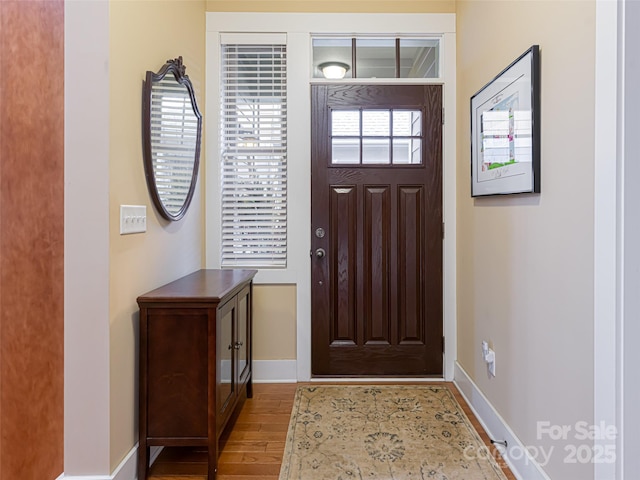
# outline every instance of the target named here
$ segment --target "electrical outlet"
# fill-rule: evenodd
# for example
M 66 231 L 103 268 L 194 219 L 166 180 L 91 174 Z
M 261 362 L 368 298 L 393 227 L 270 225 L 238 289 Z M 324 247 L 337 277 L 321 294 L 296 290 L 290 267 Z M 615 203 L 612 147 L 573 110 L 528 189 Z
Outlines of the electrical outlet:
M 488 365 L 489 372 L 493 378 L 497 374 L 495 373 L 496 363 L 495 353 L 494 350 L 490 349 L 489 349 L 486 361 Z
M 491 376 L 495 378 L 495 351 L 490 348 L 487 341 L 482 341 L 482 351 L 483 359 L 487 364 L 488 370 Z

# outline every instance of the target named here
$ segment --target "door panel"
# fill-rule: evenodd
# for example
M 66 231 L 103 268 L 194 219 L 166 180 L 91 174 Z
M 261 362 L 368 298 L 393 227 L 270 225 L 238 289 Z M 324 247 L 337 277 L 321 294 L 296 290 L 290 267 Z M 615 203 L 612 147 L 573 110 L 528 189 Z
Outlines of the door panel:
M 357 286 L 356 269 L 356 191 L 355 187 L 332 188 L 331 205 L 331 212 L 341 212 L 340 216 L 332 213 L 333 222 L 330 230 L 332 237 L 331 247 L 333 262 L 331 268 L 331 273 L 333 289 L 332 294 L 332 316 L 334 320 L 332 340 L 332 344 L 355 345 L 356 341 L 356 290 Z
M 399 308 L 399 344 L 410 343 L 424 343 L 423 326 L 424 310 L 423 306 L 424 300 L 423 295 L 424 289 L 422 251 L 424 247 L 423 236 L 423 218 L 424 214 L 423 187 L 412 187 L 400 186 L 398 190 L 399 198 L 398 213 L 399 231 L 404 233 L 398 237 L 398 298 Z
M 390 322 L 389 287 L 390 270 L 389 266 L 390 246 L 390 186 L 365 186 L 363 271 L 364 285 L 364 343 L 368 345 L 379 344 L 391 344 Z
M 312 89 L 312 246 L 315 253 L 312 258 L 312 374 L 317 375 L 442 375 L 442 141 L 442 90 L 441 86 L 335 85 L 314 85 Z M 405 125 L 393 125 L 394 119 L 403 120 Z M 320 227 L 325 235 L 315 234 Z

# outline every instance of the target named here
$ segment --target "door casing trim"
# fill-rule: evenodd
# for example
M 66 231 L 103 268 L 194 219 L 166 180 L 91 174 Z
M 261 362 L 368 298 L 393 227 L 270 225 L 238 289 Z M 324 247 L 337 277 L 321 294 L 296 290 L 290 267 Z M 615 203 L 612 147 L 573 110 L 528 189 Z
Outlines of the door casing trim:
M 444 379 L 452 382 L 454 375 L 454 363 L 457 357 L 456 346 L 456 114 L 456 14 L 364 14 L 207 12 L 206 55 L 207 92 L 219 92 L 219 37 L 221 32 L 252 33 L 284 32 L 287 36 L 289 115 L 296 115 L 288 121 L 289 154 L 289 198 L 296 200 L 289 202 L 288 269 L 279 271 L 260 271 L 255 279 L 256 283 L 279 284 L 293 284 L 297 286 L 296 357 L 297 381 L 309 381 L 311 377 L 311 344 L 310 219 L 311 198 L 309 186 L 311 175 L 310 148 L 310 96 L 311 34 L 328 34 L 349 32 L 349 34 L 420 34 L 441 36 L 442 77 L 436 81 L 415 79 L 415 83 L 437 83 L 443 85 L 443 97 L 446 121 L 443 127 L 443 220 L 445 224 L 445 236 L 443 240 L 443 329 L 445 337 Z M 219 95 L 209 94 L 206 98 L 206 171 L 205 179 L 207 192 L 217 192 L 219 188 L 218 149 L 219 141 Z M 217 241 L 219 234 L 219 207 L 212 195 L 206 195 L 206 268 L 219 268 Z M 385 83 L 394 83 L 389 79 L 385 79 Z

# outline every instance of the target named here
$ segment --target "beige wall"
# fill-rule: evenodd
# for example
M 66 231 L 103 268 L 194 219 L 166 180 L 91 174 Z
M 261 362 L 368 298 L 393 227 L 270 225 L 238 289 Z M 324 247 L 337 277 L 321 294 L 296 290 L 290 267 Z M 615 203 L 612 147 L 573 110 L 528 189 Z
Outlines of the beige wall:
M 547 438 L 537 439 L 536 421 L 545 421 L 562 425 L 574 425 L 578 421 L 593 422 L 593 405 L 594 157 L 594 89 L 595 1 L 572 1 L 467 1 L 457 2 L 458 156 L 457 214 L 458 252 L 458 360 L 525 445 L 554 446 Z M 469 98 L 533 43 L 541 46 L 542 194 L 471 200 L 469 172 Z M 546 469 L 551 478 L 594 478 L 592 465 L 564 464 L 563 444 L 556 444 L 556 451 Z M 489 380 L 480 352 L 481 340 L 488 340 L 496 350 L 497 376 Z
M 287 360 L 296 359 L 296 285 L 254 285 L 254 303 L 253 360 Z
M 147 70 L 158 71 L 168 59 L 183 56 L 187 74 L 193 82 L 200 109 L 204 109 L 205 41 L 205 1 L 137 1 L 111 0 L 110 5 L 110 184 L 110 361 L 111 469 L 115 468 L 137 441 L 137 349 L 138 315 L 137 296 L 202 267 L 204 260 L 203 194 L 200 187 L 204 172 L 201 168 L 196 195 L 186 216 L 180 222 L 168 222 L 159 217 L 150 200 L 143 171 L 141 133 L 141 96 L 142 84 Z M 147 233 L 121 236 L 119 232 L 119 208 L 121 204 L 147 205 Z
M 207 0 L 207 10 L 225 12 L 323 12 L 348 13 L 455 13 L 455 0 L 325 0 L 321 1 L 295 0 Z

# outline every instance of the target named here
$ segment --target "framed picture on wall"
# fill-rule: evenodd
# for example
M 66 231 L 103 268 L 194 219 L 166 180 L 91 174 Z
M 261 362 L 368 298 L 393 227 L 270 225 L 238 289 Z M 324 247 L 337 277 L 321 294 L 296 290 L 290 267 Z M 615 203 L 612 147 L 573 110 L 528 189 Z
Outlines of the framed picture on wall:
M 539 45 L 534 45 L 524 53 L 475 94 L 471 98 L 471 197 L 525 193 L 540 193 L 540 84 Z

